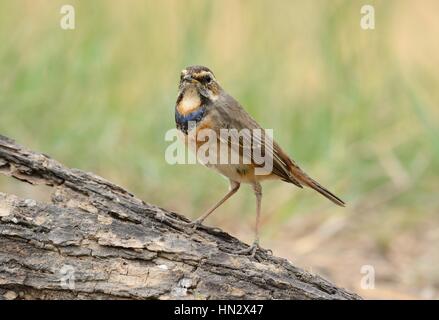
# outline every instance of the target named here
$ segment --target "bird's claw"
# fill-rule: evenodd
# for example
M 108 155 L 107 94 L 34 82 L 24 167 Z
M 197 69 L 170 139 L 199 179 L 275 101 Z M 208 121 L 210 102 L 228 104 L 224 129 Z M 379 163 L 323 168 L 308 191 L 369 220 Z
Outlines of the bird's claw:
M 191 233 L 195 232 L 196 231 L 198 227 L 202 225 L 202 221 L 197 219 L 193 221 L 186 224 L 186 226 L 191 227 Z
M 257 252 L 261 252 L 267 255 L 271 255 L 270 256 L 273 254 L 271 249 L 264 249 L 259 245 L 259 241 L 257 240 L 255 240 L 251 246 L 245 249 L 239 250 L 232 253 L 240 255 L 245 255 L 249 254 L 252 258 L 253 257 L 255 256 Z
M 198 229 L 202 224 L 203 220 L 198 220 L 198 219 L 188 223 L 186 223 L 187 228 L 188 227 L 192 227 L 191 229 L 191 233 L 192 233 Z M 215 233 L 221 233 L 223 232 L 222 229 L 215 227 L 211 227 L 213 228 L 208 228 Z

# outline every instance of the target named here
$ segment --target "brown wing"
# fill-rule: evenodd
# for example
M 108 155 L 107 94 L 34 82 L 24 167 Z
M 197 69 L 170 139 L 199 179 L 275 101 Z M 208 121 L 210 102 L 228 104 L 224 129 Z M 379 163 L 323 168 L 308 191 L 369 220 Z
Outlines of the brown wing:
M 253 164 L 258 165 L 254 160 L 252 151 L 243 147 L 245 146 L 252 145 L 256 137 L 256 144 L 260 144 L 265 152 L 273 155 L 273 166 L 272 173 L 278 176 L 284 181 L 292 183 L 301 188 L 305 185 L 315 190 L 336 204 L 342 206 L 346 205 L 343 201 L 310 177 L 284 152 L 276 142 L 268 143 L 264 142 L 271 138 L 264 134 L 262 134 L 260 139 L 256 136 L 252 134 L 252 129 L 260 129 L 264 132 L 261 127 L 239 104 L 234 98 L 228 95 L 224 100 L 216 104 L 215 111 L 217 115 L 216 121 L 219 123 L 221 128 L 234 129 L 241 132 L 242 140 L 238 140 L 240 145 L 236 146 L 242 153 L 244 157 L 250 158 Z M 250 129 L 248 132 L 241 129 Z
M 262 147 L 262 151 L 266 154 L 273 154 L 273 166 L 272 173 L 278 176 L 283 180 L 290 182 L 301 188 L 301 184 L 293 175 L 290 169 L 291 165 L 294 165 L 293 161 L 285 154 L 276 142 L 272 141 L 271 137 L 265 134 L 262 128 L 233 98 L 229 96 L 228 103 L 222 104 L 218 103 L 213 112 L 217 112 L 216 122 L 222 122 L 220 127 L 224 129 L 236 129 L 240 136 L 228 141 L 222 141 L 225 143 L 230 143 L 235 141 L 239 141 L 239 145 L 234 147 L 246 158 L 250 160 L 255 166 L 260 166 L 254 158 L 254 151 L 244 146 L 251 146 L 254 148 Z M 260 129 L 261 135 L 255 134 L 253 129 Z M 229 131 L 232 137 L 237 132 Z M 265 143 L 270 139 L 272 143 Z

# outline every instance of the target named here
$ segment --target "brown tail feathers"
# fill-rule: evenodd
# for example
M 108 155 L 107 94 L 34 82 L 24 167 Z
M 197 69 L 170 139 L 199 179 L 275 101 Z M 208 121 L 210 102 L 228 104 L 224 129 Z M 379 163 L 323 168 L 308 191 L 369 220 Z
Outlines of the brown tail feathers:
M 330 200 L 334 203 L 340 206 L 345 206 L 345 202 L 332 193 L 317 182 L 311 178 L 306 174 L 297 166 L 292 166 L 291 169 L 294 176 L 301 183 L 313 189 L 321 194 L 325 197 Z

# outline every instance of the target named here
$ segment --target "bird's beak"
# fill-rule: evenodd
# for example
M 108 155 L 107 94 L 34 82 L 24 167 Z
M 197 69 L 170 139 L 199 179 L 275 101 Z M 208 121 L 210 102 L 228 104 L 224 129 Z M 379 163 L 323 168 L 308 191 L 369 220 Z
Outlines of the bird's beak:
M 183 79 L 183 80 L 191 83 L 195 82 L 195 78 L 194 80 L 190 74 L 188 74 L 184 76 Z

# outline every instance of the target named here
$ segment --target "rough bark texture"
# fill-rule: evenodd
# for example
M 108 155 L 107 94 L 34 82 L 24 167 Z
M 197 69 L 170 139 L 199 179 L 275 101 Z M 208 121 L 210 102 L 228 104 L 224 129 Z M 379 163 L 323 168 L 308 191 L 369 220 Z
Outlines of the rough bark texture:
M 259 253 L 253 258 L 230 253 L 248 246 L 235 238 L 221 231 L 203 226 L 194 232 L 183 223 L 189 221 L 184 217 L 139 200 L 122 188 L 94 174 L 67 168 L 48 156 L 27 150 L 6 137 L 0 136 L 0 173 L 33 184 L 45 184 L 53 187 L 52 203 L 43 203 L 30 199 L 21 199 L 16 196 L 0 193 L 0 298 L 13 299 L 100 299 L 104 298 L 159 299 L 359 299 L 360 297 L 336 286 L 321 277 L 297 268 L 284 259 Z

